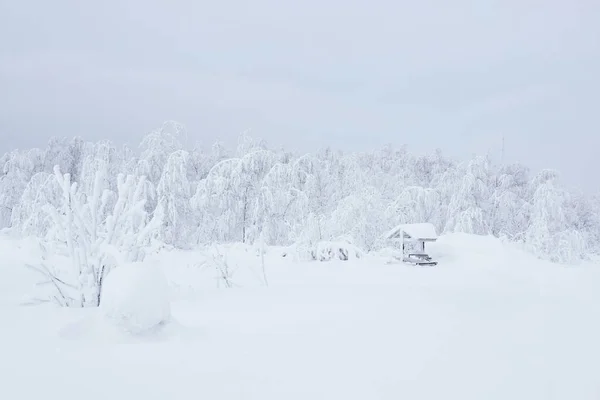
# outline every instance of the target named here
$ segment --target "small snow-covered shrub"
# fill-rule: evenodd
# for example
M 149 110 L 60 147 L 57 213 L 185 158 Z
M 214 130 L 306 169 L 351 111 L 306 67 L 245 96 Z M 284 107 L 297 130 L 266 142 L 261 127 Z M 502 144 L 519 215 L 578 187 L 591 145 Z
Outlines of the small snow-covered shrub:
M 156 267 L 139 263 L 131 263 L 114 268 L 106 277 L 102 290 L 100 309 L 104 317 L 113 325 L 120 329 L 133 334 L 143 333 L 169 321 L 171 316 L 168 282 L 163 272 Z
M 361 258 L 363 254 L 362 251 L 352 244 L 345 241 L 321 241 L 316 246 L 312 253 L 313 260 L 322 261 L 330 261 L 335 259 L 338 260 L 347 261 L 353 259 Z
M 216 246 L 209 248 L 206 256 L 206 260 L 200 263 L 200 267 L 205 267 L 214 268 L 217 275 L 215 277 L 218 288 L 221 284 L 228 288 L 235 286 L 233 279 L 235 273 L 239 267 L 237 266 L 232 266 L 227 257 L 227 248 L 224 253 Z M 247 250 L 247 248 L 243 250 Z
M 239 287 L 248 284 L 255 284 L 258 280 L 261 284 L 268 285 L 265 257 L 267 249 L 259 244 L 251 245 L 243 243 L 213 244 L 202 250 L 198 257 L 202 260 L 195 265 L 200 269 L 212 272 L 218 288 L 223 287 L 228 288 Z

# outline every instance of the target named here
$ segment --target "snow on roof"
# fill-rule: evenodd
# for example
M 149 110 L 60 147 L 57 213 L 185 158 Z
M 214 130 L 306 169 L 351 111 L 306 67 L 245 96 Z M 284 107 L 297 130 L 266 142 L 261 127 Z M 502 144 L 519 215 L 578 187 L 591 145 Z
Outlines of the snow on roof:
M 437 239 L 437 234 L 434 225 L 430 223 L 416 223 L 412 224 L 403 224 L 396 227 L 387 233 L 386 238 L 397 238 L 402 230 L 407 234 L 414 239 Z

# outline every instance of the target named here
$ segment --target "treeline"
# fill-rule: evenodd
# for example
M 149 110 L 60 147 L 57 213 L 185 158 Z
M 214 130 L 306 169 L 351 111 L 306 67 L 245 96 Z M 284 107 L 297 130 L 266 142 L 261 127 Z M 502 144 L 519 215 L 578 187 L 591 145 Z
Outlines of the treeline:
M 134 181 L 147 219 L 160 212 L 162 222 L 153 230 L 153 240 L 180 248 L 188 248 L 212 242 L 254 242 L 261 236 L 268 245 L 298 245 L 306 249 L 323 240 L 348 240 L 367 252 L 383 247 L 382 234 L 399 223 L 432 222 L 440 233 L 456 231 L 501 237 L 520 243 L 538 256 L 557 262 L 574 262 L 600 250 L 600 208 L 596 198 L 563 190 L 556 171 L 544 170 L 534 175 L 522 164 L 496 165 L 486 155 L 461 162 L 446 158 L 439 150 L 424 156 L 412 156 L 405 147 L 396 149 L 387 147 L 372 152 L 346 153 L 326 149 L 310 154 L 298 154 L 268 147 L 265 142 L 241 135 L 236 149 L 227 149 L 218 143 L 207 149 L 186 147 L 186 132 L 180 124 L 169 122 L 144 138 L 137 149 L 116 146 L 109 141 L 85 142 L 80 138 L 51 140 L 45 149 L 15 150 L 0 157 L 0 227 L 9 227 L 14 234 L 46 237 L 52 232 L 54 221 L 48 213 L 49 205 L 56 209 L 66 198 L 55 177 L 55 167 L 78 185 L 75 195 L 98 199 L 106 209 L 114 209 L 118 197 L 109 194 L 119 192 L 119 175 L 125 183 L 127 175 Z M 100 212 L 91 223 L 102 223 L 105 216 Z

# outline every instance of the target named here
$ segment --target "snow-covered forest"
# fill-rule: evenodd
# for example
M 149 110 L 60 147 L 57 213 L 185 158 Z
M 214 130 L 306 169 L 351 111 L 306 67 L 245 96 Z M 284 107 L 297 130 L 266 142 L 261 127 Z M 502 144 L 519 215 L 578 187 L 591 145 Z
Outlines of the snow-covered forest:
M 594 197 L 566 191 L 561 185 L 558 172 L 547 170 L 532 174 L 524 164 L 499 165 L 484 155 L 467 160 L 452 160 L 438 151 L 422 156 L 414 156 L 405 148 L 386 147 L 375 151 L 347 153 L 324 148 L 309 154 L 300 154 L 272 148 L 262 141 L 244 134 L 240 136 L 236 149 L 228 149 L 218 143 L 208 148 L 193 146 L 183 126 L 174 122 L 168 122 L 142 140 L 138 148 L 119 147 L 108 141 L 86 142 L 79 138 L 52 139 L 45 148 L 21 149 L 4 154 L 0 160 L 0 226 L 19 236 L 32 236 L 63 243 L 74 258 L 109 253 L 135 261 L 144 247 L 152 242 L 183 249 L 191 248 L 200 244 L 236 242 L 253 243 L 263 239 L 266 245 L 296 245 L 299 253 L 306 255 L 321 241 L 342 240 L 350 242 L 367 253 L 385 246 L 381 235 L 399 223 L 432 222 L 439 233 L 460 232 L 494 236 L 519 243 L 538 257 L 557 262 L 574 263 L 600 251 L 600 202 Z M 72 242 L 89 238 L 84 254 Z M 104 268 L 104 262 L 88 262 L 88 268 Z M 95 280 L 103 279 L 101 271 L 94 271 Z

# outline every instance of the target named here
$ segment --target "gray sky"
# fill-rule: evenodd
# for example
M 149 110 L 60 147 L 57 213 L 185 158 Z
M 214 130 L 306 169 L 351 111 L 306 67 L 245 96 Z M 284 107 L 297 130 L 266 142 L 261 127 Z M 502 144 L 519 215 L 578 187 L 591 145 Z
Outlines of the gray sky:
M 306 152 L 327 145 L 345 150 L 373 149 L 386 143 L 407 144 L 412 151 L 420 153 L 439 147 L 448 155 L 462 158 L 492 150 L 498 154 L 505 135 L 507 161 L 522 161 L 533 168 L 557 168 L 567 185 L 600 191 L 600 157 L 596 156 L 600 143 L 600 2 L 596 0 L 410 1 L 305 0 L 292 2 L 280 0 L 164 1 L 147 0 L 67 1 L 0 0 L 0 152 L 16 147 L 44 146 L 50 136 L 81 136 L 88 140 L 108 139 L 137 145 L 142 135 L 172 118 L 186 125 L 192 140 L 210 144 L 218 139 L 231 144 L 244 129 L 272 144 Z

